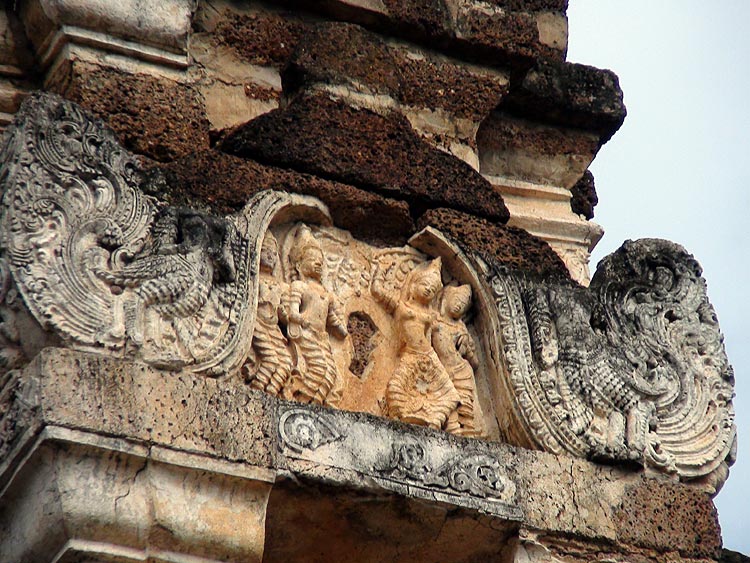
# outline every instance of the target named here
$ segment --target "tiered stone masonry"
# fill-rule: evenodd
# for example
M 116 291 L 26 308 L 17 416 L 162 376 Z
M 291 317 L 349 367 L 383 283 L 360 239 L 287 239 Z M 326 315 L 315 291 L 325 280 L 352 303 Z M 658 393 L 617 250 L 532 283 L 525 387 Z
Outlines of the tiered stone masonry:
M 588 256 L 603 232 L 592 220 L 597 198 L 588 165 L 626 116 L 615 74 L 566 61 L 566 0 L 349 0 L 261 2 L 172 0 L 146 5 L 138 0 L 20 0 L 3 9 L 0 19 L 0 118 L 6 129 L 0 164 L 3 194 L 0 223 L 0 561 L 420 561 L 645 562 L 717 560 L 722 542 L 711 497 L 723 483 L 734 458 L 733 376 L 698 262 L 677 244 L 657 240 L 628 241 L 589 278 Z

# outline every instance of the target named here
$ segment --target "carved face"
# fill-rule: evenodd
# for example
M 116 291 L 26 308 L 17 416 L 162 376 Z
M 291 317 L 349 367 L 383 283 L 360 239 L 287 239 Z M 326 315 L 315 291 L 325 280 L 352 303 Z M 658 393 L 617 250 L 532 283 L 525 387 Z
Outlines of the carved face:
M 442 282 L 439 271 L 433 269 L 429 269 L 414 278 L 412 293 L 413 298 L 419 302 L 425 304 L 430 303 L 438 294 L 442 287 Z
M 321 249 L 313 246 L 308 246 L 300 257 L 297 266 L 297 268 L 302 276 L 320 280 L 323 272 L 323 254 Z
M 278 246 L 275 237 L 269 233 L 268 233 L 263 240 L 260 257 L 261 268 L 267 271 L 273 271 L 276 265 L 278 258 Z
M 469 285 L 458 287 L 449 287 L 445 288 L 444 305 L 445 311 L 443 312 L 454 319 L 458 319 L 464 316 L 468 310 L 471 304 L 471 289 Z

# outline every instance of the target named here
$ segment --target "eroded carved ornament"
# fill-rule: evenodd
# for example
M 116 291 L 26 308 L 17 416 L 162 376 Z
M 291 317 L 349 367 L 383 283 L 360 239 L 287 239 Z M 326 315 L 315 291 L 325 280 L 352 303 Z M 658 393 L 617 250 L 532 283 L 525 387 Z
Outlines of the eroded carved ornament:
M 239 213 L 225 217 L 166 204 L 139 189 L 144 177 L 137 159 L 120 146 L 111 131 L 74 104 L 49 95 L 34 95 L 26 102 L 5 134 L 0 171 L 3 185 L 0 268 L 0 359 L 6 371 L 24 366 L 42 346 L 57 345 L 131 358 L 165 369 L 186 370 L 214 377 L 243 377 L 250 387 L 282 398 L 378 415 L 471 437 L 479 437 L 588 458 L 628 462 L 720 485 L 732 460 L 735 435 L 732 406 L 733 378 L 698 263 L 677 244 L 652 240 L 630 242 L 603 262 L 588 289 L 575 284 L 527 278 L 486 260 L 430 227 L 414 236 L 407 247 L 376 248 L 333 226 L 325 205 L 313 198 L 271 191 L 259 192 Z M 477 460 L 467 488 L 492 481 L 489 461 Z

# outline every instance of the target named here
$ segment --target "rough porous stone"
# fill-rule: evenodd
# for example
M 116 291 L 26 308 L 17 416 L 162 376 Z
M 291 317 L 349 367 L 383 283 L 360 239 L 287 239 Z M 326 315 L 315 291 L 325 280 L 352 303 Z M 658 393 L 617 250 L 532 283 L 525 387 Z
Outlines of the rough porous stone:
M 721 548 L 721 534 L 716 509 L 708 495 L 683 484 L 672 484 L 650 480 L 645 480 L 628 488 L 616 513 L 616 520 L 618 524 L 618 538 L 623 542 L 649 548 L 663 549 L 666 545 L 686 556 L 698 558 L 704 557 L 714 559 L 719 556 Z
M 116 133 L 123 146 L 134 152 L 162 162 L 170 161 L 201 148 L 209 146 L 209 122 L 206 116 L 202 97 L 193 87 L 166 79 L 147 75 L 129 74 L 115 69 L 99 67 L 81 62 L 73 62 L 70 67 L 68 82 L 59 89 L 62 95 L 88 109 L 107 123 Z
M 433 57 L 416 58 L 401 50 L 396 59 L 401 79 L 400 98 L 401 102 L 407 105 L 435 109 L 440 108 L 459 118 L 482 118 L 498 105 L 508 89 L 508 82 L 504 77 L 480 72 L 476 69 Z
M 442 206 L 460 209 L 504 223 L 510 217 L 501 197 L 483 177 L 463 161 L 431 147 L 417 135 L 403 116 L 393 113 L 386 117 L 365 109 L 357 109 L 322 95 L 299 98 L 285 108 L 265 114 L 228 134 L 219 147 L 224 152 L 294 169 L 408 201 L 413 206 Z
M 267 424 L 272 403 L 268 396 L 251 390 L 237 381 L 211 379 L 188 374 L 178 374 L 151 369 L 144 365 L 95 355 L 78 354 L 64 349 L 46 349 L 27 369 L 26 377 L 38 379 L 38 398 L 41 410 L 39 415 L 43 423 L 96 432 L 113 436 L 125 437 L 186 450 L 203 452 L 233 461 L 241 461 L 264 467 L 271 466 L 273 451 L 268 441 L 272 431 Z
M 727 549 L 723 549 L 719 558 L 719 563 L 746 563 L 750 562 L 750 557 L 744 555 L 740 553 Z
M 317 83 L 330 84 L 364 85 L 374 93 L 398 96 L 399 80 L 398 71 L 391 51 L 377 35 L 368 32 L 359 26 L 343 23 L 326 23 L 317 25 L 308 33 L 303 36 L 282 75 L 285 91 L 289 93 L 308 85 Z
M 577 214 L 582 215 L 589 220 L 594 217 L 594 208 L 598 203 L 598 198 L 595 187 L 595 182 L 593 174 L 587 170 L 581 178 L 573 187 L 571 190 L 572 195 L 570 204 L 573 212 Z
M 449 61 L 445 58 L 432 54 L 408 52 L 405 48 L 386 46 L 382 37 L 353 24 L 341 23 L 325 23 L 316 26 L 303 36 L 282 75 L 285 92 L 289 95 L 315 85 L 331 86 L 340 85 L 374 94 L 388 95 L 406 105 L 421 108 L 442 109 L 458 117 L 483 117 L 499 104 L 508 87 L 508 81 L 504 75 Z
M 418 219 L 417 225 L 420 229 L 429 226 L 437 228 L 464 248 L 476 252 L 486 260 L 513 270 L 519 271 L 532 275 L 570 280 L 567 268 L 559 257 L 546 242 L 530 234 L 522 229 L 498 224 L 454 210 L 442 208 L 429 210 Z
M 533 11 L 566 12 L 568 5 L 568 0 L 487 0 L 492 4 L 508 10 L 517 11 Z
M 397 26 L 427 37 L 444 34 L 449 24 L 449 12 L 444 0 L 383 0 L 389 15 Z
M 300 38 L 308 26 L 290 14 L 283 15 L 272 13 L 239 14 L 227 11 L 216 27 L 214 34 L 217 44 L 231 48 L 242 58 L 248 62 L 260 65 L 283 67 L 291 56 Z
M 260 164 L 252 160 L 232 156 L 212 149 L 189 155 L 171 164 L 154 168 L 150 171 L 146 186 L 149 191 L 175 205 L 195 205 L 206 208 L 215 214 L 225 214 L 239 211 L 253 195 L 261 191 L 270 189 L 316 196 L 328 205 L 335 225 L 350 231 L 360 238 L 379 244 L 403 244 L 414 231 L 414 226 L 407 203 L 358 189 L 350 185 L 323 179 L 310 175 Z
M 626 113 L 618 78 L 613 72 L 584 65 L 565 62 L 541 61 L 519 81 L 513 81 L 511 90 L 503 101 L 502 108 L 507 111 L 519 116 L 554 124 L 597 132 L 601 137 L 602 144 L 611 138 L 623 123 Z
M 445 53 L 483 62 L 492 66 L 507 65 L 521 69 L 528 69 L 537 58 L 564 59 L 565 45 L 552 47 L 541 41 L 537 18 L 539 14 L 560 13 L 561 2 L 534 2 L 530 7 L 518 1 L 509 9 L 505 2 L 484 3 L 473 0 L 398 0 L 316 1 L 284 0 L 285 5 L 306 10 L 311 10 L 332 18 L 358 24 L 379 33 L 426 45 Z
M 472 52 L 478 52 L 486 56 L 494 54 L 498 62 L 515 67 L 529 66 L 535 58 L 560 58 L 560 52 L 540 42 L 537 21 L 533 14 L 528 13 L 502 10 L 488 10 L 483 6 L 462 3 L 458 0 L 450 0 L 456 4 L 457 12 L 454 32 Z

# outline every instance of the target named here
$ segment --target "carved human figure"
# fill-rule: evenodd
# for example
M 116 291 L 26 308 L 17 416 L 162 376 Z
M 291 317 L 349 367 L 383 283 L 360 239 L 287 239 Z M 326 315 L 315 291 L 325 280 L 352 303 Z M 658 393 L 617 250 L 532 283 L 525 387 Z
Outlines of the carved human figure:
M 452 382 L 460 397 L 460 403 L 457 409 L 451 413 L 445 429 L 458 435 L 473 436 L 477 434 L 474 403 L 475 387 L 474 371 L 478 365 L 475 344 L 462 319 L 471 306 L 472 293 L 470 285 L 444 287 L 440 302 L 440 315 L 432 334 L 432 344 L 441 362 L 448 372 Z
M 432 344 L 432 336 L 437 320 L 437 312 L 432 304 L 442 288 L 441 273 L 441 259 L 437 259 L 419 265 L 408 274 L 400 292 L 387 289 L 383 284 L 376 268 L 371 289 L 373 296 L 394 316 L 398 341 L 398 365 L 386 388 L 386 401 L 389 415 L 402 421 L 437 428 L 443 428 L 450 414 L 460 402 L 460 396 L 453 384 L 448 373 L 436 354 Z
M 278 262 L 278 247 L 276 239 L 271 232 L 267 232 L 263 240 L 260 257 L 259 292 L 256 318 L 252 340 L 252 347 L 256 356 L 256 368 L 255 373 L 248 374 L 251 386 L 275 396 L 279 395 L 289 379 L 292 369 L 292 358 L 288 348 L 288 343 L 281 330 L 280 321 L 286 320 L 287 314 L 284 305 L 285 298 L 289 291 L 289 286 L 275 277 L 274 272 Z
M 294 280 L 291 285 L 287 333 L 291 341 L 296 363 L 292 394 L 293 398 L 299 402 L 335 405 L 341 398 L 337 387 L 338 373 L 331 350 L 329 332 L 341 339 L 347 337 L 347 327 L 336 299 L 322 284 L 324 259 L 321 247 L 306 225 L 302 225 L 298 230 L 290 256 Z

